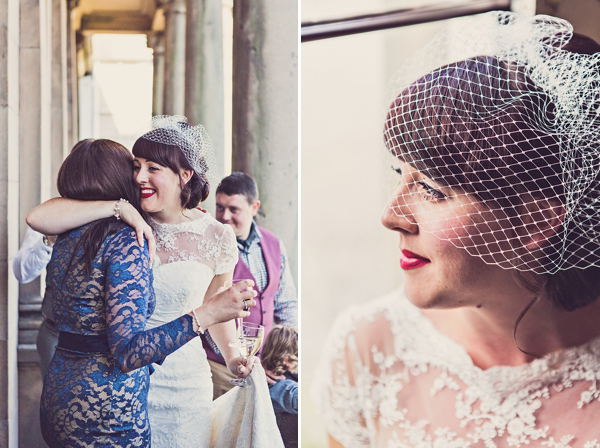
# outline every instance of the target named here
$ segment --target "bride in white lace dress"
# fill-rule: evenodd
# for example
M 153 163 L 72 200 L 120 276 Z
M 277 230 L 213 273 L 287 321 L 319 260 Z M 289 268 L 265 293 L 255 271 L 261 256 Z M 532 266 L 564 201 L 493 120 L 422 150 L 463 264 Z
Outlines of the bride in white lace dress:
M 154 118 L 154 128 L 138 139 L 133 147 L 135 180 L 140 187 L 143 209 L 151 215 L 151 224 L 157 245 L 154 269 L 154 286 L 158 306 L 148 322 L 149 327 L 160 326 L 181 309 L 187 309 L 191 304 L 201 302 L 207 293 L 211 295 L 231 278 L 237 259 L 237 246 L 234 233 L 230 226 L 224 226 L 195 206 L 208 195 L 206 165 L 208 137 L 198 129 L 183 122 L 176 123 L 170 118 Z M 209 444 L 211 425 L 209 416 L 212 403 L 212 383 L 210 369 L 200 338 L 179 356 L 168 359 L 160 366 L 156 366 L 151 379 L 148 401 L 153 445 L 157 447 L 190 448 Z M 227 344 L 235 339 L 235 325 L 230 322 L 210 329 L 211 336 L 218 338 L 218 346 L 226 351 L 228 361 L 239 355 Z
M 324 416 L 332 447 L 461 447 L 600 447 L 600 387 L 600 220 L 598 205 L 600 194 L 600 64 L 600 46 L 586 37 L 574 35 L 568 22 L 548 17 L 524 19 L 510 13 L 495 13 L 481 18 L 485 32 L 477 39 L 467 32 L 466 43 L 489 44 L 416 80 L 409 80 L 388 111 L 384 133 L 387 150 L 394 156 L 397 187 L 382 217 L 383 225 L 399 234 L 400 264 L 404 272 L 404 289 L 367 304 L 346 310 L 336 321 L 325 350 L 314 394 Z M 447 42 L 444 35 L 434 45 Z
M 133 148 L 135 158 L 133 175 L 140 188 L 142 208 L 151 218 L 151 232 L 139 214 L 128 204 L 120 201 L 117 214 L 114 202 L 71 202 L 65 199 L 54 199 L 41 206 L 45 222 L 50 232 L 60 232 L 89 221 L 115 214 L 138 230 L 138 236 L 142 239 L 142 232 L 156 242 L 153 270 L 156 308 L 146 324 L 148 328 L 159 326 L 201 305 L 205 298 L 214 295 L 231 279 L 238 257 L 235 235 L 230 226 L 221 224 L 196 206 L 208 196 L 209 186 L 211 146 L 209 138 L 201 126 L 193 127 L 185 122 L 185 117 L 154 117 L 152 129 L 137 140 Z M 154 365 L 148 396 L 148 405 L 153 447 L 162 448 L 208 447 L 211 439 L 211 413 L 213 388 L 210 369 L 200 338 L 194 338 L 179 354 L 169 357 L 160 365 Z M 236 338 L 234 320 L 211 326 L 208 330 L 222 352 L 232 373 L 244 378 L 251 372 L 252 366 L 246 366 L 236 350 L 227 344 Z M 240 290 L 252 285 L 249 280 L 231 287 Z M 249 307 L 256 305 L 251 298 L 246 302 Z

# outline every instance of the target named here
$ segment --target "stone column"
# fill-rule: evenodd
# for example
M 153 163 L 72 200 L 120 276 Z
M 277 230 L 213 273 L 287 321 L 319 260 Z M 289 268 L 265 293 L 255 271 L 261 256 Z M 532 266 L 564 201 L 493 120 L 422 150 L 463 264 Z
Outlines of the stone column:
M 221 0 L 187 0 L 185 95 L 185 114 L 191 124 L 202 124 L 206 129 L 213 143 L 219 175 L 223 176 L 225 163 L 224 142 L 225 138 L 224 121 L 224 81 L 223 58 L 223 8 Z M 204 203 L 204 207 L 214 214 L 216 185 L 211 185 L 211 194 Z
M 165 58 L 164 33 L 155 33 L 148 36 L 148 46 L 153 49 L 153 88 L 152 111 L 152 115 L 154 116 L 163 114 L 164 77 L 165 67 Z
M 75 19 L 75 13 L 74 9 L 78 6 L 80 0 L 68 0 L 67 23 L 67 40 L 66 44 L 67 60 L 67 133 L 68 139 L 67 146 L 69 151 L 79 140 L 78 100 L 78 80 L 77 57 L 77 49 Z
M 203 125 L 211 137 L 215 150 L 218 164 L 219 174 L 224 172 L 224 92 L 222 2 L 218 0 L 187 0 L 185 96 L 185 113 L 190 123 Z
M 298 43 L 297 32 L 297 0 L 256 0 L 256 1 L 234 1 L 233 80 L 233 171 L 245 171 L 256 179 L 261 197 L 263 218 L 260 223 L 282 238 L 287 248 L 293 273 L 297 274 L 298 196 L 298 85 L 297 62 Z
M 68 129 L 67 60 L 67 0 L 52 0 L 52 60 L 51 115 L 51 171 L 50 176 L 52 197 L 58 196 L 56 185 L 57 174 L 63 160 L 69 152 Z
M 165 11 L 165 61 L 163 101 L 163 110 L 164 114 L 173 115 L 183 115 L 185 108 L 185 57 L 186 9 L 185 0 L 165 0 L 163 4 Z
M 19 0 L 0 0 L 0 191 L 0 209 L 3 217 L 0 221 L 0 447 L 18 448 L 18 400 L 17 396 L 18 384 L 17 357 L 18 321 L 18 285 L 12 271 L 11 265 L 19 244 L 19 82 L 19 46 L 20 39 Z
M 21 38 L 20 43 L 19 148 L 19 225 L 21 232 L 19 240 L 23 238 L 26 228 L 25 218 L 30 209 L 37 205 L 50 195 L 51 124 L 51 90 L 52 70 L 51 26 L 52 0 L 21 0 L 20 29 Z M 39 446 L 42 440 L 39 422 L 39 403 L 42 387 L 38 356 L 35 345 L 38 329 L 41 322 L 41 282 L 39 278 L 19 287 L 19 321 L 18 360 L 19 382 L 19 446 Z

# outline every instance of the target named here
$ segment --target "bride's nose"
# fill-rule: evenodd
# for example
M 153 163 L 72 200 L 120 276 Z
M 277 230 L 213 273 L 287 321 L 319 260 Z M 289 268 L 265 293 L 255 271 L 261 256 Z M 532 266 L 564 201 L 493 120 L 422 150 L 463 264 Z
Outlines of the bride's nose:
M 141 184 L 145 183 L 149 180 L 148 179 L 146 171 L 142 166 L 138 171 L 134 173 L 134 179 L 136 183 L 141 185 Z
M 384 226 L 390 230 L 407 232 L 413 234 L 418 233 L 418 225 L 412 212 L 410 209 L 410 204 L 406 203 L 404 195 L 399 190 L 388 202 L 385 207 L 381 217 L 381 221 Z

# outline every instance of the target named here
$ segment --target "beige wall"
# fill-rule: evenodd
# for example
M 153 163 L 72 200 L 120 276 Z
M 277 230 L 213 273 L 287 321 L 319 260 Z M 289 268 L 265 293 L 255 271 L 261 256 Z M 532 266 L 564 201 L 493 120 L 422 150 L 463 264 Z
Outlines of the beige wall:
M 383 161 L 382 130 L 385 89 L 392 72 L 388 68 L 398 65 L 391 61 L 387 51 L 389 39 L 399 39 L 403 44 L 393 51 L 394 61 L 409 48 L 415 29 L 411 27 L 393 32 L 378 32 L 302 44 L 302 154 L 301 158 L 302 174 L 302 347 L 302 447 L 316 447 L 325 446 L 325 430 L 310 397 L 310 389 L 314 376 L 320 374 L 316 367 L 323 341 L 334 318 L 348 306 L 374 298 L 401 284 L 401 274 L 398 267 L 397 237 L 380 225 L 379 217 L 387 199 L 383 181 L 386 169 Z M 312 20 L 319 16 L 318 5 L 311 9 L 313 0 L 304 0 L 303 16 Z M 356 13 L 351 5 L 340 5 L 339 16 Z

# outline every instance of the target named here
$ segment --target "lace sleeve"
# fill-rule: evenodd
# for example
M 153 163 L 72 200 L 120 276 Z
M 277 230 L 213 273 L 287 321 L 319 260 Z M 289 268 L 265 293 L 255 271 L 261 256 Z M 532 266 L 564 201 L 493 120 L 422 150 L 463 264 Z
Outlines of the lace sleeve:
M 331 436 L 347 448 L 371 447 L 365 412 L 366 394 L 365 380 L 368 375 L 359 355 L 355 337 L 355 321 L 353 309 L 349 309 L 344 314 L 337 318 L 326 342 L 312 388 L 312 397 L 324 419 L 327 430 Z
M 238 252 L 236 238 L 233 230 L 230 225 L 224 225 L 222 235 L 221 233 L 219 244 L 220 252 L 216 261 L 215 275 L 218 275 L 226 273 L 234 269 L 238 260 Z
M 159 361 L 196 336 L 191 317 L 186 315 L 152 330 L 145 330 L 149 304 L 154 302 L 153 280 L 146 245 L 142 251 L 136 242 L 135 233 L 130 227 L 126 227 L 115 235 L 113 239 L 107 243 L 106 251 L 104 257 L 106 268 L 106 307 L 108 340 L 111 351 L 120 369 L 125 372 Z

